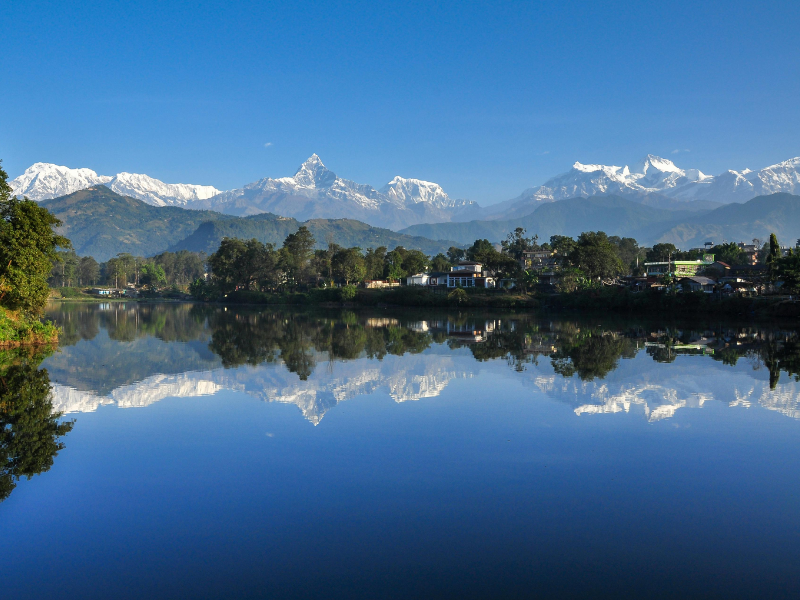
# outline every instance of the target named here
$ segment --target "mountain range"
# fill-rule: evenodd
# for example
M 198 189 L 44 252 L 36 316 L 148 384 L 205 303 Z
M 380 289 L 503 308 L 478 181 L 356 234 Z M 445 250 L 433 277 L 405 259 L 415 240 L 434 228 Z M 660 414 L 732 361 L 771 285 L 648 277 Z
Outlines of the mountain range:
M 375 227 L 350 219 L 312 219 L 305 222 L 268 213 L 244 217 L 223 214 L 208 210 L 196 210 L 173 206 L 152 206 L 140 200 L 118 194 L 103 185 L 97 185 L 68 195 L 42 201 L 42 205 L 63 222 L 58 232 L 70 239 L 78 255 L 89 255 L 102 262 L 122 252 L 145 256 L 151 256 L 166 250 L 189 250 L 210 253 L 215 251 L 223 237 L 249 239 L 254 238 L 280 246 L 287 235 L 298 230 L 301 225 L 306 225 L 317 240 L 317 248 L 325 248 L 330 241 L 346 247 L 358 246 L 363 248 L 383 246 L 393 248 L 399 245 L 433 255 L 445 251 L 457 242 L 432 240 Z
M 167 184 L 143 174 L 121 173 L 114 176 L 102 176 L 89 169 L 74 169 L 46 163 L 36 163 L 10 183 L 15 194 L 39 201 L 51 199 L 98 185 L 104 185 L 116 192 L 156 206 L 178 206 L 240 216 L 273 213 L 302 220 L 325 218 L 341 218 L 356 219 L 375 226 L 398 229 L 415 223 L 447 221 L 457 217 L 472 218 L 480 213 L 476 202 L 450 198 L 438 184 L 396 176 L 380 190 L 339 177 L 325 166 L 317 155 L 313 154 L 298 169 L 292 177 L 265 178 L 236 189 L 223 192 L 211 186 L 183 184 Z
M 120 194 L 136 198 L 154 206 L 179 206 L 239 216 L 272 213 L 303 220 L 322 218 L 345 218 L 359 220 L 374 226 L 399 229 L 415 224 L 515 219 L 529 215 L 543 204 L 567 199 L 600 195 L 617 195 L 646 206 L 673 211 L 703 211 L 717 208 L 722 204 L 745 202 L 757 196 L 783 192 L 800 194 L 800 158 L 791 159 L 759 170 L 730 170 L 716 176 L 707 175 L 697 169 L 681 169 L 668 159 L 649 155 L 632 167 L 576 163 L 570 170 L 524 192 L 515 198 L 487 207 L 480 207 L 476 202 L 450 198 L 439 184 L 397 176 L 380 189 L 340 177 L 326 167 L 315 153 L 291 177 L 265 178 L 233 190 L 221 191 L 211 186 L 165 183 L 143 174 L 122 173 L 105 177 L 89 169 L 72 169 L 46 163 L 36 163 L 10 183 L 15 193 L 39 201 L 50 199 L 101 184 Z
M 776 233 L 781 243 L 792 246 L 800 236 L 800 196 L 786 193 L 778 193 L 754 198 L 742 204 L 734 203 L 703 211 L 680 211 L 659 209 L 619 195 L 577 197 L 540 204 L 532 213 L 522 217 L 507 219 L 479 220 L 463 223 L 420 224 L 403 229 L 401 233 L 435 239 L 451 239 L 463 244 L 469 244 L 478 239 L 485 239 L 498 244 L 515 227 L 524 227 L 530 235 L 538 235 L 542 241 L 553 235 L 578 236 L 581 232 L 601 230 L 610 235 L 635 238 L 642 246 L 667 241 L 681 248 L 701 247 L 707 240 L 717 243 L 725 241 L 748 242 L 755 238 L 766 241 L 771 233 Z

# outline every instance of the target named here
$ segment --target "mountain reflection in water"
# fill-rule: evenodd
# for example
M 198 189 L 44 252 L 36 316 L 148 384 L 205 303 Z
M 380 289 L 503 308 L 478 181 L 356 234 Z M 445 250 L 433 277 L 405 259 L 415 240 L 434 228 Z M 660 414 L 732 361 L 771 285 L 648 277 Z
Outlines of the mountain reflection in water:
M 339 402 L 383 389 L 398 403 L 437 396 L 453 380 L 469 378 L 503 360 L 508 364 L 504 372 L 530 388 L 571 406 L 577 415 L 639 411 L 650 421 L 672 417 L 680 407 L 701 407 L 713 399 L 737 408 L 762 407 L 798 419 L 800 344 L 797 329 L 724 323 L 665 323 L 657 321 L 543 318 L 534 315 L 388 311 L 372 311 L 221 308 L 198 305 L 58 304 L 47 314 L 63 328 L 60 351 L 44 361 L 52 379 L 54 409 L 65 413 L 95 411 L 99 406 L 142 407 L 165 398 L 210 395 L 222 390 L 240 391 L 265 401 L 295 404 L 314 425 Z

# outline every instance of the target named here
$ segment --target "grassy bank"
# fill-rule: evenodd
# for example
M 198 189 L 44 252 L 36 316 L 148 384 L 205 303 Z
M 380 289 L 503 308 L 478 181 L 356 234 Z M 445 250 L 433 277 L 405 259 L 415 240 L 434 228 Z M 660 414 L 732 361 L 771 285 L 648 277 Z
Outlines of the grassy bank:
M 51 345 L 58 342 L 58 328 L 51 323 L 29 318 L 17 313 L 0 308 L 0 348 L 9 348 L 23 346 Z

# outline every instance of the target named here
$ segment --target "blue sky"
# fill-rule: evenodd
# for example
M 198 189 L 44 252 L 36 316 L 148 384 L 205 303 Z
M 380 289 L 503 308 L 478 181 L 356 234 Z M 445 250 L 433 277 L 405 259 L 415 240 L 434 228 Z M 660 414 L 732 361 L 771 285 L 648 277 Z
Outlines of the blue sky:
M 436 2 L 42 2 L 10 0 L 0 4 L 0 51 L 4 88 L 0 98 L 0 158 L 12 178 L 37 161 L 92 168 L 100 173 L 143 172 L 168 182 L 211 184 L 227 190 L 266 176 L 288 176 L 314 151 L 340 176 L 379 187 L 396 175 L 438 181 L 451 196 L 474 199 L 484 204 L 504 200 L 569 168 L 574 161 L 631 165 L 650 152 L 715 175 L 728 168 L 759 168 L 800 154 L 800 10 L 791 2 Z

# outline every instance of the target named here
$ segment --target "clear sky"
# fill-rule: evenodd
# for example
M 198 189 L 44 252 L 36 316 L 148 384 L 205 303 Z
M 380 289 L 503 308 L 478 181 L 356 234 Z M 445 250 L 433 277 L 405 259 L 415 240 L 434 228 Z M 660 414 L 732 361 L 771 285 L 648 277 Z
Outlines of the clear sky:
M 650 152 L 714 175 L 728 168 L 760 168 L 800 154 L 800 12 L 796 2 L 572 2 L 253 2 L 44 2 L 7 0 L 0 4 L 0 69 L 4 88 L 0 96 L 0 156 L 12 179 L 36 161 L 91 168 L 100 173 L 143 172 L 168 182 L 210 184 L 227 190 L 261 178 L 292 175 L 299 164 L 314 151 L 340 176 L 379 187 L 396 175 L 439 182 L 450 195 L 488 204 L 509 198 L 568 169 L 574 161 L 631 165 Z

